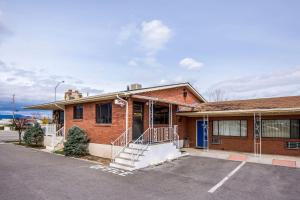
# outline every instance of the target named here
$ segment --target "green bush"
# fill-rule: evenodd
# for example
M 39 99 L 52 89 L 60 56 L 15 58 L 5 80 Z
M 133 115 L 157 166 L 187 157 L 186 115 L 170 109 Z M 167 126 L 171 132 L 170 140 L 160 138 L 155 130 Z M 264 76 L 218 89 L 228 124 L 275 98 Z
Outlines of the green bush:
M 87 155 L 88 153 L 88 143 L 89 141 L 85 131 L 76 126 L 74 126 L 68 130 L 67 139 L 66 137 L 67 141 L 64 144 L 64 154 L 67 156 L 73 156 L 77 157 Z
M 23 138 L 24 142 L 28 145 L 41 145 L 43 143 L 44 135 L 43 131 L 41 127 L 38 123 L 35 123 L 33 127 L 31 127 L 25 131 Z

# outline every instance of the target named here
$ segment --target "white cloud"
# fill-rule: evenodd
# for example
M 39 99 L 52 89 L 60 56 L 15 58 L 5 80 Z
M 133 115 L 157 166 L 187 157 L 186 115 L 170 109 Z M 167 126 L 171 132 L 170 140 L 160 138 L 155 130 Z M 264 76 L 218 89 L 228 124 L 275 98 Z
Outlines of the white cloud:
M 160 20 L 152 20 L 150 21 L 144 21 L 140 24 L 139 25 L 133 24 L 128 24 L 122 27 L 118 35 L 117 42 L 117 44 L 123 44 L 127 41 L 130 41 L 135 43 L 135 45 L 138 45 L 140 49 L 148 55 L 152 55 L 156 53 L 158 51 L 164 48 L 167 43 L 170 39 L 172 35 L 172 30 Z
M 242 99 L 253 98 L 270 97 L 287 96 L 300 95 L 300 67 L 298 68 L 292 68 L 279 71 L 274 71 L 269 73 L 258 75 L 252 75 L 240 77 L 235 79 L 222 81 L 210 87 L 209 91 L 216 89 L 221 89 L 224 93 L 228 99 Z
M 140 39 L 140 44 L 142 48 L 146 50 L 149 54 L 153 54 L 164 47 L 169 40 L 170 40 L 172 32 L 170 28 L 164 24 L 163 23 L 162 21 L 158 20 L 151 20 L 153 21 L 145 22 L 147 21 L 142 22 L 141 26 Z
M 98 94 L 104 91 L 90 87 L 86 85 L 80 80 L 76 78 L 68 76 L 64 76 L 52 75 L 42 70 L 31 71 L 8 65 L 0 61 L 0 99 L 7 99 L 11 98 L 12 94 L 15 94 L 19 101 L 33 102 L 38 101 L 52 101 L 54 96 L 54 87 L 57 83 L 59 81 L 65 80 L 65 83 L 60 86 L 57 94 L 59 98 L 63 98 L 64 92 L 68 89 L 77 89 L 84 93 L 94 94 Z
M 183 59 L 179 62 L 180 66 L 181 66 L 190 70 L 201 69 L 199 68 L 203 67 L 204 64 L 192 58 L 185 58 Z

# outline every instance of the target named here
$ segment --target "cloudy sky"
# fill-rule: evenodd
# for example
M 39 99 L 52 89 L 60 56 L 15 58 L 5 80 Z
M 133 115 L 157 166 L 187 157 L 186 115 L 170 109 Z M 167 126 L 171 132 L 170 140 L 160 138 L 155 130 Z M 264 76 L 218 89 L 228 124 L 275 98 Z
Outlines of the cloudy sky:
M 125 89 L 127 84 L 137 82 L 147 86 L 189 81 L 204 95 L 209 91 L 219 88 L 224 92 L 227 99 L 266 97 L 292 95 L 300 95 L 300 1 L 293 0 L 279 1 L 274 0 L 266 1 L 219 1 L 215 0 L 199 1 L 143 1 L 68 1 L 56 0 L 46 1 L 0 0 L 0 110 L 7 110 L 12 94 L 16 94 L 17 101 L 26 104 L 51 101 L 54 99 L 54 87 L 58 81 L 65 80 L 66 84 L 59 86 L 58 97 L 63 99 L 63 91 L 69 88 L 79 89 L 85 93 L 94 94 Z

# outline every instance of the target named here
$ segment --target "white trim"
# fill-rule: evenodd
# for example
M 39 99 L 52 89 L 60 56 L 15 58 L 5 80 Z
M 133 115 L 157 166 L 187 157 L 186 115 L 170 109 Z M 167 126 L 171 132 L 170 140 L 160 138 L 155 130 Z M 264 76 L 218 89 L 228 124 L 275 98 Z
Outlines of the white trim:
M 161 86 L 159 86 L 141 89 L 125 91 L 109 93 L 105 94 L 86 97 L 81 98 L 79 99 L 69 100 L 65 100 L 48 103 L 29 106 L 23 107 L 26 109 L 41 109 L 48 110 L 46 109 L 53 110 L 54 106 L 59 107 L 65 105 L 75 104 L 82 103 L 92 102 L 104 100 L 114 99 L 118 94 L 120 97 L 124 97 L 136 94 L 143 93 L 151 91 L 163 90 L 172 88 L 183 87 L 187 87 L 200 101 L 207 102 L 201 95 L 198 91 L 193 88 L 189 83 L 178 83 L 180 84 L 176 84 Z
M 253 114 L 258 112 L 265 113 L 270 113 L 270 114 L 278 112 L 300 112 L 300 106 L 298 109 L 298 107 L 296 108 L 283 108 L 265 109 L 256 109 L 240 110 L 236 110 L 218 111 L 206 111 L 200 112 L 202 111 L 196 112 L 187 112 L 177 113 L 178 116 L 194 116 L 196 117 L 206 115 L 211 115 L 215 114 L 216 115 L 221 114 L 225 115 L 223 114 L 248 114 L 252 116 Z

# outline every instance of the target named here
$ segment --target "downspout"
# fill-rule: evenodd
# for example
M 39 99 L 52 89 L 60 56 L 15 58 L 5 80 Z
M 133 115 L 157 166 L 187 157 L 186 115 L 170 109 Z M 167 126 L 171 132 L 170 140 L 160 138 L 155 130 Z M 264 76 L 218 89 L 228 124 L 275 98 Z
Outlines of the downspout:
M 124 99 L 120 97 L 119 96 L 117 93 L 116 98 L 118 99 L 126 104 L 126 117 L 125 121 L 126 125 L 125 124 L 126 128 L 125 126 L 126 132 L 126 145 L 128 141 L 128 101 L 127 101 Z

